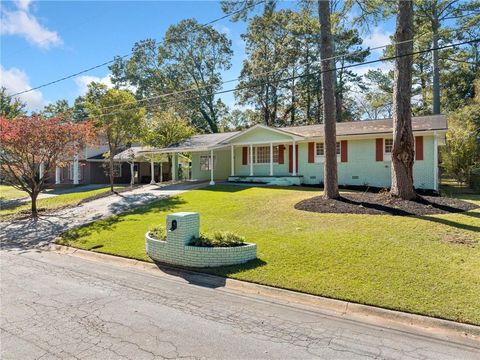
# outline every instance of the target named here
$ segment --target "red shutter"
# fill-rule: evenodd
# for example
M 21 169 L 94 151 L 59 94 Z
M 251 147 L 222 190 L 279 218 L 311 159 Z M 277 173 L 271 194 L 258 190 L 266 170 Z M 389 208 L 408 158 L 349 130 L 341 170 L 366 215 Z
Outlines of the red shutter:
M 289 172 L 292 173 L 293 173 L 293 146 L 291 145 L 289 145 Z M 298 174 L 298 145 L 296 145 L 296 171 Z
M 278 148 L 278 163 L 280 164 L 284 164 L 284 145 L 279 145 Z
M 313 142 L 309 142 L 308 145 L 308 163 L 314 163 L 315 161 L 315 143 Z
M 342 140 L 341 143 L 341 162 L 347 162 L 348 160 L 348 141 L 346 140 Z
M 376 141 L 376 161 L 383 161 L 383 139 L 381 138 L 377 138 Z
M 424 159 L 423 148 L 423 136 L 418 136 L 416 137 L 415 138 L 415 160 L 422 160 Z
M 242 165 L 248 165 L 248 147 L 243 147 L 242 150 Z

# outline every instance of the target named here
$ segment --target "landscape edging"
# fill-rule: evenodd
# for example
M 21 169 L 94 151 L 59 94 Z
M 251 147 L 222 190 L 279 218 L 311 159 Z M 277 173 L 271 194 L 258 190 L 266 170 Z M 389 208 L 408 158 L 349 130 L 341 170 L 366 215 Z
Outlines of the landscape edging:
M 320 307 L 324 310 L 330 310 L 345 316 L 374 320 L 374 318 L 403 326 L 415 326 L 432 331 L 436 331 L 445 335 L 452 335 L 471 338 L 469 339 L 480 340 L 480 326 L 416 314 L 387 309 L 374 306 L 324 297 L 255 283 L 208 274 L 192 270 L 175 267 L 167 265 L 169 271 L 167 275 L 181 274 L 185 277 L 190 276 L 195 277 L 197 282 L 200 277 L 202 284 L 214 287 L 222 287 L 240 292 L 259 295 L 301 305 Z M 57 244 L 49 244 L 42 249 L 81 257 L 96 261 L 105 261 L 121 266 L 127 266 L 151 272 L 167 274 L 155 264 L 144 261 L 85 250 Z

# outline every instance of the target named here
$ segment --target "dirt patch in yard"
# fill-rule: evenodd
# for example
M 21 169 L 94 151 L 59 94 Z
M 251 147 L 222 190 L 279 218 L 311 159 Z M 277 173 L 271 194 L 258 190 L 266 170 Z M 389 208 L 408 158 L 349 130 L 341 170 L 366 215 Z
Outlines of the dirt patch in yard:
M 417 215 L 415 216 L 453 213 L 457 213 L 472 210 L 478 208 L 477 205 L 457 199 L 434 196 L 418 196 L 416 200 L 410 201 L 403 200 L 390 196 L 388 192 L 374 193 L 365 192 L 363 193 L 343 193 L 339 199 L 333 200 L 326 200 L 319 196 L 304 200 L 295 205 L 295 209 L 313 212 L 326 213 L 370 214 L 375 215 L 391 215 L 406 216 Z

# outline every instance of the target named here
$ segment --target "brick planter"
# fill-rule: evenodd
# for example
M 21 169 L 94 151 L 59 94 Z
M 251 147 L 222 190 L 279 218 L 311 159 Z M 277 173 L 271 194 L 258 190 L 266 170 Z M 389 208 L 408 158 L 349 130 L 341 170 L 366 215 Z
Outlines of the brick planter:
M 199 237 L 199 213 L 192 213 L 184 212 L 172 214 L 167 216 L 167 241 L 162 241 L 151 238 L 148 232 L 145 236 L 147 255 L 156 261 L 176 265 L 191 267 L 214 267 L 240 264 L 256 258 L 256 244 L 246 244 L 242 246 L 230 247 L 205 247 L 193 246 L 187 245 L 193 237 Z

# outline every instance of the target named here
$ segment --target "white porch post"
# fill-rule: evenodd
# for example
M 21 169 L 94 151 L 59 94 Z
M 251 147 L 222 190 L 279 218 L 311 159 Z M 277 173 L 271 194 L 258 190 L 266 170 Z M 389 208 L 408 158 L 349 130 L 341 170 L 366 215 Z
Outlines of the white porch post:
M 135 179 L 134 172 L 134 163 L 133 160 L 130 164 L 130 172 L 131 172 L 130 177 L 131 181 L 130 179 L 130 185 L 133 186 L 134 184 Z
M 293 142 L 293 157 L 292 162 L 293 166 L 292 175 L 294 176 L 298 175 L 296 173 L 296 144 L 294 140 Z
M 154 173 L 154 164 L 153 157 L 151 157 L 151 179 L 150 184 L 155 184 Z
M 61 180 L 61 168 L 57 166 L 55 169 L 55 184 L 60 184 Z
M 253 176 L 253 146 L 251 143 L 249 148 L 250 152 L 250 176 Z
M 163 181 L 163 163 L 161 160 L 160 165 L 160 183 L 164 182 Z
M 177 154 L 175 153 L 173 153 L 172 160 L 172 180 L 175 181 L 177 180 L 177 173 L 178 175 L 177 168 Z
M 234 145 L 231 145 L 231 175 L 233 178 L 234 174 L 235 165 L 234 162 Z
M 39 179 L 42 179 L 44 175 L 44 162 L 41 162 L 39 166 Z
M 270 143 L 270 176 L 273 176 L 273 143 Z
M 209 163 L 210 167 L 210 185 L 215 185 L 214 178 L 214 159 L 213 150 L 211 150 L 210 153 Z
M 78 155 L 76 155 L 74 156 L 73 165 L 73 183 L 74 185 L 78 185 L 79 183 L 79 159 Z

